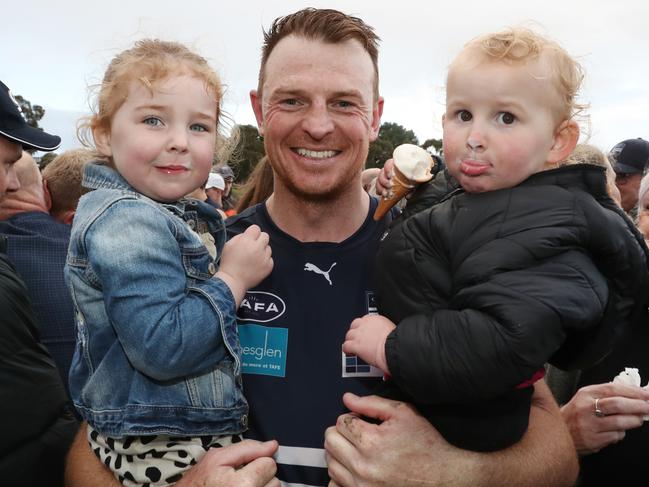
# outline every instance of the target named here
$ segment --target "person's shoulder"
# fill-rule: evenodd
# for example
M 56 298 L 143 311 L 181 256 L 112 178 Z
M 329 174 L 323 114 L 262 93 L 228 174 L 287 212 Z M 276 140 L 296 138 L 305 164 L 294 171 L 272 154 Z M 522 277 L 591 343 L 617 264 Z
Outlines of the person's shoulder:
M 225 223 L 228 235 L 235 235 L 243 232 L 245 229 L 254 224 L 264 228 L 263 203 L 258 204 L 248 208 L 241 212 L 226 219 Z

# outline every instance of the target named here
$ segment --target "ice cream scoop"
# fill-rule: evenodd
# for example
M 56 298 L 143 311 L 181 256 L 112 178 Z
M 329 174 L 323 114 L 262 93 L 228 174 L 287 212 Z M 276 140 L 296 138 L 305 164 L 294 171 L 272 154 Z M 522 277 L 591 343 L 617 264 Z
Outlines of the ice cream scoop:
M 392 185 L 387 195 L 381 197 L 373 218 L 378 221 L 399 201 L 409 192 L 419 184 L 429 181 L 432 177 L 432 170 L 435 164 L 434 160 L 428 152 L 420 147 L 412 144 L 403 144 L 396 147 L 393 152 L 394 166 L 394 174 L 391 179 Z

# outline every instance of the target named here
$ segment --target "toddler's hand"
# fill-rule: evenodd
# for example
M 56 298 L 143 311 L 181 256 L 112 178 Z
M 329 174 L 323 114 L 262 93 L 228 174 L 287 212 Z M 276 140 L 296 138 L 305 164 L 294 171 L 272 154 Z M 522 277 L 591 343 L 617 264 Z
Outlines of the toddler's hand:
M 368 314 L 361 318 L 355 319 L 351 324 L 350 328 L 347 333 L 342 348 L 345 353 L 357 355 L 366 362 L 374 366 L 379 368 L 386 373 L 390 373 L 386 360 L 385 349 L 385 343 L 388 335 L 396 328 L 395 324 L 388 319 L 380 315 L 374 314 Z
M 224 246 L 221 258 L 220 271 L 216 274 L 231 288 L 238 306 L 246 291 L 260 282 L 272 272 L 273 264 L 271 249 L 268 244 L 269 240 L 268 234 L 261 231 L 258 225 L 251 225 L 242 233 L 229 240 Z
M 387 196 L 388 192 L 392 186 L 391 178 L 393 173 L 394 161 L 393 159 L 388 159 L 385 163 L 378 176 L 375 184 L 376 194 L 379 196 Z

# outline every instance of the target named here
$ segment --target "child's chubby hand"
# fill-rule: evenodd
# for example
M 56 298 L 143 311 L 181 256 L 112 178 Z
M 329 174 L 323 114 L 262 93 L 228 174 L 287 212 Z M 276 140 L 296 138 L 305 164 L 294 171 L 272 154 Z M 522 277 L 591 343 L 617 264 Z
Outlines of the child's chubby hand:
M 389 158 L 385 163 L 376 179 L 375 186 L 376 194 L 380 196 L 387 196 L 389 191 L 392 186 L 391 178 L 393 174 L 394 160 Z
M 246 291 L 250 288 L 258 284 L 269 275 L 273 267 L 272 253 L 269 244 L 269 235 L 261 231 L 258 225 L 251 225 L 241 234 L 235 236 L 226 243 L 223 249 L 219 272 L 215 275 L 227 283 L 234 295 L 238 306 Z
M 361 318 L 357 318 L 351 323 L 350 328 L 347 333 L 342 348 L 345 353 L 357 355 L 366 362 L 381 369 L 385 373 L 389 373 L 385 352 L 385 345 L 387 337 L 396 327 L 394 323 L 385 317 L 377 314 L 368 314 Z

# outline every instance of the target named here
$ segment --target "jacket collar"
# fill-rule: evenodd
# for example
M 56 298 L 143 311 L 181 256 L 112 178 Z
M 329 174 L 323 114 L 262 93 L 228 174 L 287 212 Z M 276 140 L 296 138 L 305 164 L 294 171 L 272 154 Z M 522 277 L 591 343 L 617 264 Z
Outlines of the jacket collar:
M 117 171 L 110 167 L 99 161 L 94 161 L 87 164 L 84 168 L 82 186 L 92 189 L 113 189 L 122 191 L 133 194 L 135 196 L 147 198 L 130 185 Z M 184 213 L 186 200 L 182 199 L 176 202 L 170 203 L 156 202 L 179 216 Z

